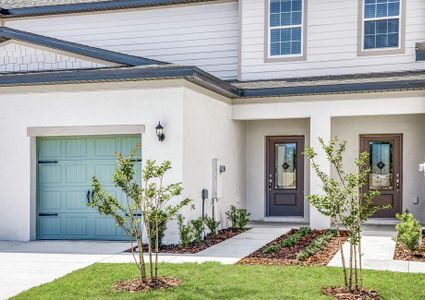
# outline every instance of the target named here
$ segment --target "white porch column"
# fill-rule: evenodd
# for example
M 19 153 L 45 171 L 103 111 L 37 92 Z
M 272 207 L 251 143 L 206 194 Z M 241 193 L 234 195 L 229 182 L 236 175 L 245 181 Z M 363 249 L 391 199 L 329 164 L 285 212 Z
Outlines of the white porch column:
M 320 137 L 324 139 L 324 141 L 329 141 L 331 137 L 331 117 L 328 115 L 314 115 L 310 117 L 310 147 L 314 148 L 317 154 L 316 161 L 319 165 L 322 171 L 328 174 L 331 172 L 331 165 L 327 160 L 324 152 L 321 148 L 318 138 Z M 319 212 L 316 208 L 310 206 L 310 226 L 314 229 L 325 229 L 330 228 L 331 222 L 330 217 L 325 216 Z M 310 194 L 323 194 L 321 180 L 310 166 Z

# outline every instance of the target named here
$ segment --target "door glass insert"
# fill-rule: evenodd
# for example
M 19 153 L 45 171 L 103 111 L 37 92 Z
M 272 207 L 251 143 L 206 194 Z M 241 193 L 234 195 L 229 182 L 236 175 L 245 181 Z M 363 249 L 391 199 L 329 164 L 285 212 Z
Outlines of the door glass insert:
M 275 189 L 296 189 L 297 182 L 296 181 L 296 165 L 297 147 L 296 143 L 280 143 L 275 145 Z
M 369 141 L 370 166 L 372 171 L 370 175 L 369 185 L 371 189 L 392 189 L 393 175 L 393 143 L 389 141 Z

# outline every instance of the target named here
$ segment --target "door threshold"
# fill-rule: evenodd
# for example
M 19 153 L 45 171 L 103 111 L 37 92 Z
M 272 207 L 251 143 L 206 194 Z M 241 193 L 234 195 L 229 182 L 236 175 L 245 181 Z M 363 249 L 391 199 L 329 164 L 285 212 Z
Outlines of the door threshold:
M 264 217 L 264 222 L 273 222 L 292 223 L 301 223 L 308 224 L 309 222 L 309 220 L 304 217 L 295 217 L 297 216 L 292 217 L 288 216 L 289 217 L 270 216 L 268 217 Z
M 395 218 L 370 218 L 363 224 L 370 225 L 395 225 L 399 223 L 399 220 Z

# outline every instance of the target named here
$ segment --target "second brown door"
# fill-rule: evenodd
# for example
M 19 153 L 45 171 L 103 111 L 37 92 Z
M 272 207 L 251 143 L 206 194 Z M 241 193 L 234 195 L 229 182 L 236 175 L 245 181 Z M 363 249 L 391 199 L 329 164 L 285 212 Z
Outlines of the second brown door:
M 386 205 L 391 207 L 389 208 L 380 210 L 372 217 L 377 218 L 394 218 L 396 214 L 402 211 L 402 134 L 390 134 L 386 135 L 360 135 L 360 151 L 369 153 L 368 167 L 372 170 L 369 176 L 367 185 L 364 187 L 363 192 L 373 189 L 379 191 L 380 195 L 374 201 L 374 205 Z

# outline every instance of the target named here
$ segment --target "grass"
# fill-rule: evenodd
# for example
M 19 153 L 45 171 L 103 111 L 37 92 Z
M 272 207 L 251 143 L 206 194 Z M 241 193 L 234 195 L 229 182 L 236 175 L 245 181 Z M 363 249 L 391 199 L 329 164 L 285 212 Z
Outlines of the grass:
M 84 269 L 76 271 L 52 282 L 31 289 L 11 299 L 147 299 L 329 299 L 321 294 L 322 286 L 341 285 L 340 269 L 328 267 L 298 267 L 227 265 L 223 265 L 216 263 L 205 263 L 203 264 L 160 264 L 160 275 L 177 277 L 182 280 L 182 284 L 176 288 L 146 293 L 118 293 L 110 291 L 113 282 L 137 277 L 137 272 L 135 266 L 131 264 L 95 264 Z M 378 271 L 364 271 L 364 282 L 366 287 L 377 291 L 385 299 L 425 299 L 425 274 L 398 273 Z

